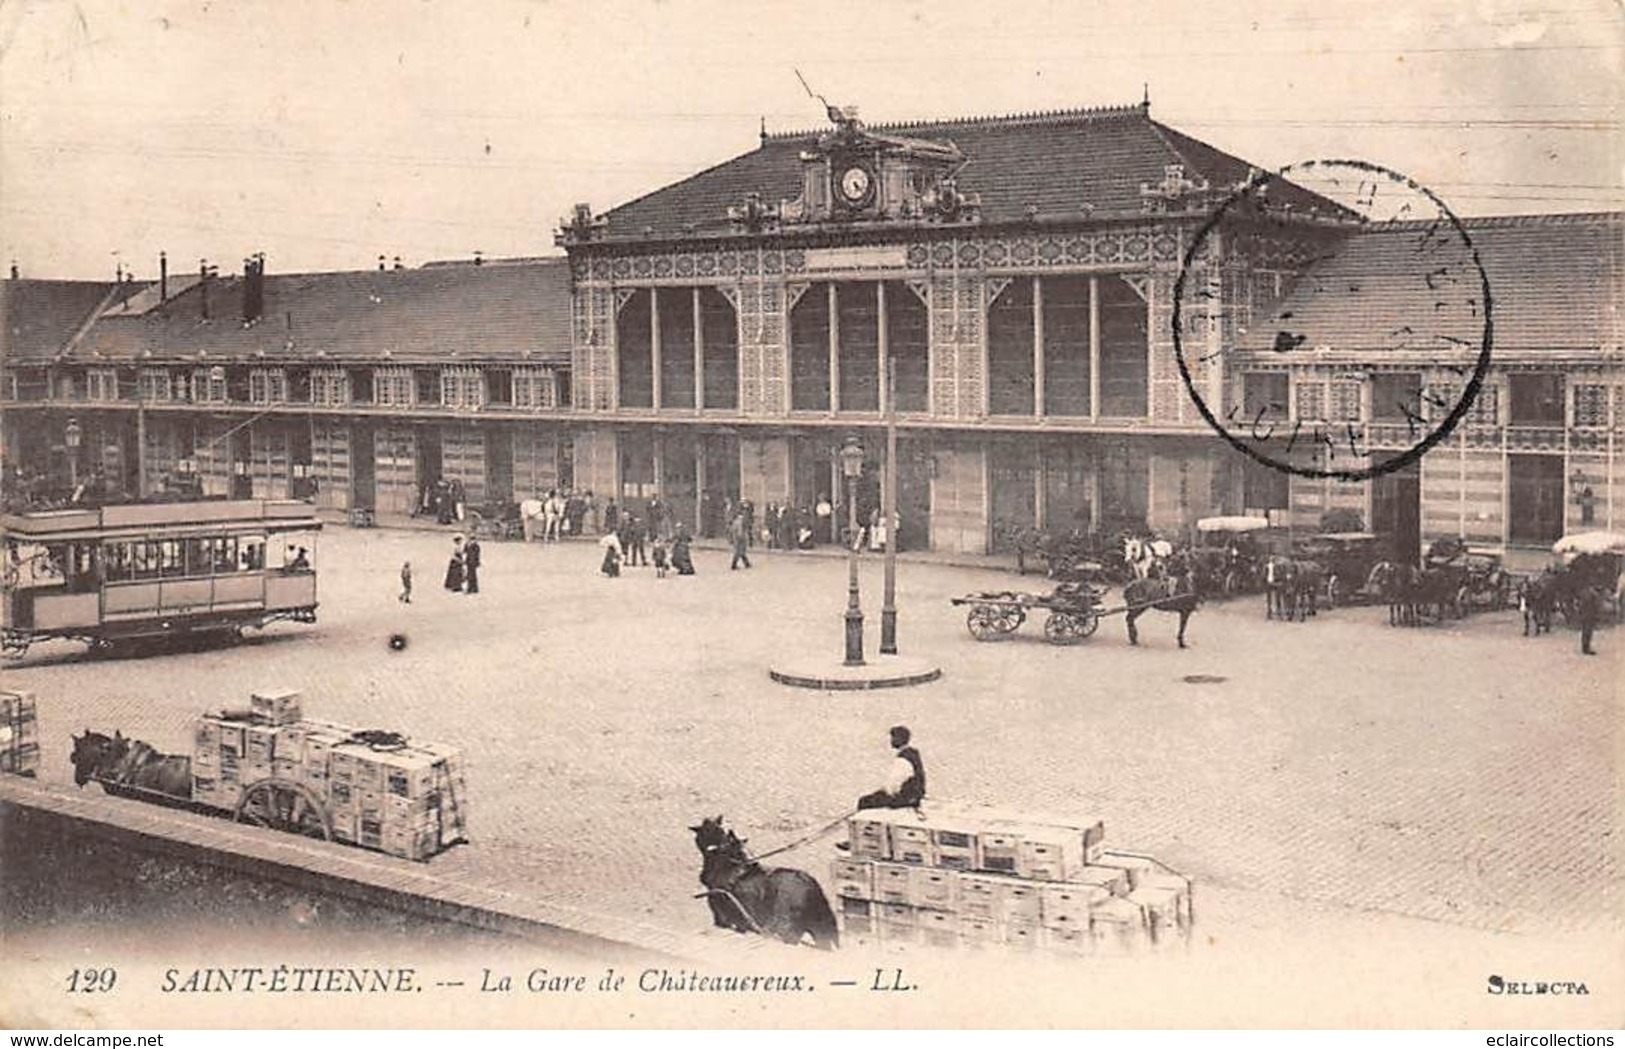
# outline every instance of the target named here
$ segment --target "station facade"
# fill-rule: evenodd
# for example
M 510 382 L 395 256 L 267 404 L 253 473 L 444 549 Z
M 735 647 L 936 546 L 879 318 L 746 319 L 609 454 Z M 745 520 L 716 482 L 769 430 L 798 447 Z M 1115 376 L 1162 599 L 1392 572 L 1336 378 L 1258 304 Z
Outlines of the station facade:
M 1329 509 L 1346 508 L 1405 548 L 1444 534 L 1499 548 L 1547 546 L 1561 531 L 1625 526 L 1625 477 L 1615 452 L 1625 427 L 1619 308 L 1625 286 L 1620 214 L 1475 220 L 1468 225 L 1496 290 L 1495 364 L 1464 425 L 1415 466 L 1363 484 L 1293 477 L 1261 467 L 1220 440 L 1198 413 L 1175 358 L 1172 298 L 1184 268 L 1181 336 L 1191 384 L 1217 414 L 1267 398 L 1291 417 L 1355 428 L 1370 457 L 1388 456 L 1415 438 L 1393 416 L 1392 402 L 1461 382 L 1427 354 L 1398 355 L 1371 335 L 1416 304 L 1387 296 L 1306 298 L 1304 274 L 1381 273 L 1394 229 L 1369 229 L 1339 204 L 1284 181 L 1272 187 L 1267 206 L 1214 212 L 1256 172 L 1247 163 L 1159 123 L 1141 106 L 872 128 L 834 109 L 828 131 L 763 136 L 757 149 L 600 215 L 580 206 L 557 233 L 567 259 L 453 264 L 352 273 L 266 276 L 263 260 L 246 260 L 243 273 L 108 284 L 5 282 L 5 457 L 57 476 L 90 473 L 135 495 L 182 483 L 211 494 L 306 495 L 325 507 L 407 513 L 424 483 L 457 478 L 475 506 L 571 486 L 635 503 L 656 493 L 705 532 L 725 499 L 801 507 L 843 499 L 839 449 L 855 438 L 867 453 L 858 503 L 873 505 L 887 422 L 897 426 L 900 535 L 904 548 L 976 553 L 999 549 L 1015 529 L 1145 526 L 1178 535 L 1204 516 L 1258 511 L 1310 530 Z M 1265 338 L 1284 303 L 1328 334 L 1301 353 L 1283 357 Z

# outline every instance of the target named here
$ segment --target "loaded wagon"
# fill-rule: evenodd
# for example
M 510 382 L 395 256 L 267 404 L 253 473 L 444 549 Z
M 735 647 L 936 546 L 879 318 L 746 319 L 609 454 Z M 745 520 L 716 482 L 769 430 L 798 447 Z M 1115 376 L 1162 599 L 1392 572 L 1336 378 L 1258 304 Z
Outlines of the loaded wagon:
M 955 606 L 969 606 L 966 622 L 970 634 L 979 641 L 991 641 L 1013 634 L 1026 620 L 1031 609 L 1047 611 L 1043 629 L 1046 637 L 1052 644 L 1072 644 L 1087 638 L 1095 632 L 1102 617 L 1110 612 L 1102 606 L 1105 589 L 1086 582 L 1068 582 L 1059 584 L 1051 593 L 1043 595 L 1016 591 L 981 592 L 951 599 Z
M 202 714 L 194 723 L 191 754 L 166 755 L 135 739 L 90 732 L 73 738 L 76 783 L 97 782 L 108 793 L 211 814 L 278 831 L 359 846 L 422 862 L 466 838 L 465 797 L 461 752 L 454 747 L 411 740 L 396 732 L 365 730 L 302 717 L 298 692 L 275 691 L 255 694 L 249 710 Z

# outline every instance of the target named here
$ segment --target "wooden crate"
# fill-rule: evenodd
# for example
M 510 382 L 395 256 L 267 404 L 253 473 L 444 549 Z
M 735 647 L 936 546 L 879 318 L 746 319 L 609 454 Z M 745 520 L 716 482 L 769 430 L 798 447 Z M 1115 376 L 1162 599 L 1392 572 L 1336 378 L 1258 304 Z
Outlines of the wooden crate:
M 912 882 L 914 870 L 910 865 L 886 862 L 872 863 L 874 882 L 874 898 L 882 903 L 912 905 L 914 901 Z
M 957 892 L 959 877 L 957 872 L 933 867 L 914 867 L 911 872 L 910 899 L 915 906 L 940 910 L 955 910 L 957 902 Z
M 1040 887 L 1040 922 L 1044 927 L 1054 929 L 1079 929 L 1087 931 L 1092 907 L 1111 897 L 1108 890 L 1096 885 L 1056 884 L 1045 884 Z
M 934 861 L 932 831 L 922 823 L 909 824 L 900 821 L 892 823 L 890 831 L 892 861 L 921 866 L 932 865 Z
M 871 861 L 837 858 L 831 862 L 831 881 L 836 896 L 867 900 L 874 898 L 874 874 Z
M 279 689 L 253 693 L 250 698 L 250 708 L 254 717 L 266 724 L 276 726 L 287 725 L 299 721 L 302 715 L 301 694 L 296 690 Z
M 848 824 L 850 853 L 853 857 L 884 861 L 891 859 L 890 821 L 876 816 L 873 809 L 849 817 Z

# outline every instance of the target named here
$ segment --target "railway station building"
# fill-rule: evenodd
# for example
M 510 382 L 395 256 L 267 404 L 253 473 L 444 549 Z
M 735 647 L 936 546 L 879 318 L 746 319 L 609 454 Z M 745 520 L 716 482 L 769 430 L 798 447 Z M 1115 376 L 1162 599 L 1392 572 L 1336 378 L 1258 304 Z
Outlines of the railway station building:
M 1074 529 L 1133 522 L 1181 535 L 1200 517 L 1256 511 L 1313 531 L 1326 511 L 1344 507 L 1405 550 L 1445 534 L 1506 551 L 1545 549 L 1563 531 L 1625 527 L 1625 379 L 1619 310 L 1625 291 L 1621 214 L 1495 218 L 1465 223 L 1495 291 L 1493 365 L 1463 424 L 1413 466 L 1358 483 L 1292 476 L 1260 466 L 1219 438 L 1200 415 L 1175 359 L 1174 288 L 1194 243 L 1179 316 L 1191 386 L 1218 415 L 1268 400 L 1291 421 L 1336 423 L 1377 462 L 1415 441 L 1393 406 L 1463 381 L 1432 352 L 1398 353 L 1382 338 L 1420 309 L 1414 290 L 1378 289 L 1396 265 L 1404 224 L 1369 225 L 1335 202 L 1285 180 L 1271 186 L 1267 208 L 1214 213 L 1257 169 L 1159 122 L 1142 106 L 872 127 L 836 110 L 825 130 L 763 135 L 756 149 L 602 213 L 580 205 L 555 234 L 565 258 L 468 262 L 326 274 L 268 274 L 262 258 L 223 278 L 208 270 L 142 282 L 3 282 L 5 460 L 146 495 L 181 484 L 212 494 L 294 495 L 335 511 L 408 512 L 421 484 L 458 478 L 476 506 L 570 485 L 634 504 L 656 493 L 704 532 L 726 498 L 802 506 L 842 495 L 840 449 L 854 437 L 867 453 L 858 502 L 874 504 L 887 421 L 895 423 L 902 547 L 966 553 L 997 551 L 1015 528 Z M 1318 342 L 1285 356 L 1272 339 L 1282 312 L 1314 325 Z M 1370 287 L 1365 295 L 1315 296 L 1309 286 L 1323 280 Z

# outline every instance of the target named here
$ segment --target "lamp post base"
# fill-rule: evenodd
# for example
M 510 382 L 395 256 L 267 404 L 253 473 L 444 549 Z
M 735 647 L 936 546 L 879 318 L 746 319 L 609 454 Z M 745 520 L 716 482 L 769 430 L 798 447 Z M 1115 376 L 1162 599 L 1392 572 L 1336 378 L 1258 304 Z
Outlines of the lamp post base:
M 769 667 L 770 679 L 788 686 L 827 691 L 860 691 L 911 686 L 927 683 L 942 677 L 941 668 L 926 661 L 899 657 L 883 656 L 865 664 L 853 666 L 832 662 L 819 662 L 812 659 L 789 661 Z
M 864 617 L 861 612 L 849 609 L 845 615 L 845 653 L 844 666 L 863 666 L 863 631 Z

